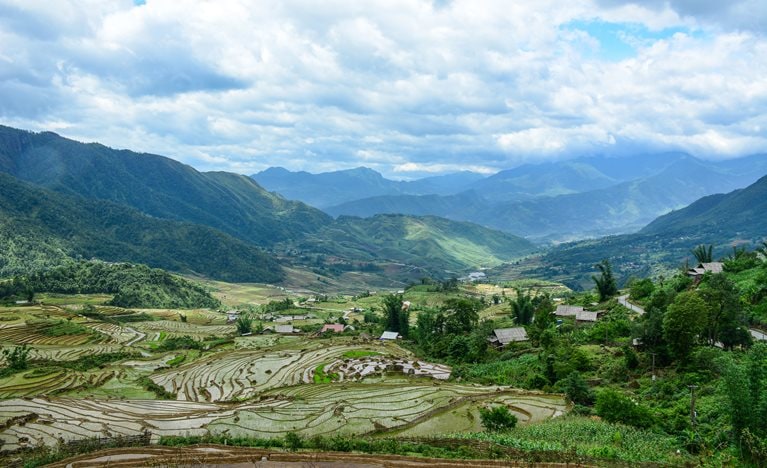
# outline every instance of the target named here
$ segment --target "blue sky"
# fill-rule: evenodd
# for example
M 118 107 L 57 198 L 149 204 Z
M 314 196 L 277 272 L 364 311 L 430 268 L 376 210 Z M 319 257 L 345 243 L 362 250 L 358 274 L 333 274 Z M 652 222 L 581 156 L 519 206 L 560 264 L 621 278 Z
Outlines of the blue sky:
M 618 155 L 682 150 L 703 158 L 730 158 L 767 151 L 767 4 L 762 0 L 719 1 L 657 0 L 506 1 L 502 0 L 325 0 L 219 0 L 212 2 L 177 0 L 66 1 L 62 0 L 0 0 L 0 123 L 32 130 L 51 130 L 71 138 L 170 156 L 204 170 L 226 170 L 249 174 L 273 165 L 316 172 L 367 165 L 393 178 L 410 178 L 461 170 L 489 173 L 524 163 L 598 154 Z

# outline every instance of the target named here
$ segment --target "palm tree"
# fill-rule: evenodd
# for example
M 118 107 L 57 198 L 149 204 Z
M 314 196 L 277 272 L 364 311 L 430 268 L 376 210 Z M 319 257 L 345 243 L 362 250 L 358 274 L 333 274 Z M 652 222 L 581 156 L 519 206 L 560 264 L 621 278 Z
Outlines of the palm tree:
M 601 302 L 617 294 L 618 291 L 616 282 L 611 271 L 611 266 L 608 260 L 605 259 L 595 266 L 600 270 L 601 273 L 599 277 L 592 275 L 592 278 L 595 283 L 599 296 L 600 303 Z
M 713 245 L 704 246 L 702 243 L 694 248 L 691 252 L 699 263 L 709 263 L 713 261 Z

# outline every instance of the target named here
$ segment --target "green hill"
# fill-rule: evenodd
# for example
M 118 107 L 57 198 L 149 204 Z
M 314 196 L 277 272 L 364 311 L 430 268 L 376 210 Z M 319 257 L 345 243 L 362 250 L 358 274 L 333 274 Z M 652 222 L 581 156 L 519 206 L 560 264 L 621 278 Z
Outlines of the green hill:
M 256 281 L 271 282 L 280 280 L 283 276 L 280 266 L 256 247 L 209 227 L 151 217 L 130 208 L 106 201 L 87 199 L 46 190 L 18 180 L 0 172 L 0 277 L 33 271 L 61 264 L 68 258 L 98 258 L 106 261 L 143 263 L 152 266 L 176 271 L 200 274 L 227 281 Z
M 224 172 L 201 173 L 191 167 L 162 156 L 112 149 L 96 143 L 86 144 L 67 139 L 50 132 L 36 133 L 0 126 L 0 170 L 21 179 L 61 193 L 111 201 L 132 207 L 151 216 L 206 225 L 261 246 L 270 246 L 282 239 L 299 237 L 303 234 L 330 222 L 331 218 L 320 211 L 298 202 L 288 201 L 263 189 L 253 180 L 244 176 Z
M 732 243 L 758 244 L 767 237 L 767 179 L 767 175 L 746 188 L 723 194 L 704 197 L 688 206 L 660 217 L 635 234 L 612 236 L 599 239 L 560 244 L 538 258 L 518 267 L 517 273 L 531 275 L 564 282 L 571 287 L 592 287 L 590 276 L 594 271 L 594 265 L 604 258 L 610 259 L 620 280 L 624 281 L 631 277 L 640 277 L 667 272 L 694 260 L 690 252 L 697 244 L 714 244 L 714 258 L 730 254 Z
M 202 287 L 158 269 L 152 269 L 144 265 L 134 265 L 125 263 L 113 264 L 96 261 L 72 262 L 51 269 L 13 278 L 12 281 L 0 283 L 0 298 L 13 298 L 24 297 L 31 291 L 35 293 L 48 292 L 67 294 L 95 294 L 100 293 L 115 294 L 109 304 L 127 308 L 213 308 L 221 306 L 220 302 Z
M 506 261 L 523 256 L 534 249 L 533 244 L 519 237 L 466 222 L 458 222 L 432 216 L 416 217 L 401 215 L 378 215 L 370 218 L 342 217 L 333 224 L 323 228 L 300 244 L 299 248 L 347 259 L 351 258 L 369 261 L 394 261 L 418 266 L 433 271 L 463 271 L 474 268 L 494 266 Z

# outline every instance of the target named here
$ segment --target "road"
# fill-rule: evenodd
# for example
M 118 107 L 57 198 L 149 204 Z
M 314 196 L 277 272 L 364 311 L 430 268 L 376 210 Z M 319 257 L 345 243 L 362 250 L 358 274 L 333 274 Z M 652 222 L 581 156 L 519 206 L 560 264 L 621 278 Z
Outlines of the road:
M 641 315 L 645 313 L 644 309 L 629 302 L 628 299 L 628 295 L 624 295 L 617 298 L 620 304 Z M 749 331 L 755 341 L 767 341 L 767 333 L 760 330 L 751 328 Z
M 633 304 L 628 301 L 628 296 L 627 294 L 618 297 L 618 302 L 625 307 L 631 310 L 636 312 L 641 315 L 645 313 L 644 309 L 638 306 Z
M 749 331 L 754 339 L 754 340 L 759 341 L 767 341 L 767 333 L 764 332 L 760 330 L 755 329 L 751 328 L 753 329 L 749 329 Z

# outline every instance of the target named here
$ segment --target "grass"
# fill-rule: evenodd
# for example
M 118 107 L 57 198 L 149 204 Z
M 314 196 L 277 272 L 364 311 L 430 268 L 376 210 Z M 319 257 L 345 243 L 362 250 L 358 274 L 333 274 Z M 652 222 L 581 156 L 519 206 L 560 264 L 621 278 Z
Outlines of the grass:
M 354 359 L 371 356 L 376 356 L 382 354 L 374 351 L 366 350 L 351 350 L 343 353 L 342 356 L 343 358 Z
M 528 451 L 567 452 L 572 451 L 581 456 L 613 460 L 627 463 L 640 462 L 659 463 L 681 465 L 692 460 L 676 438 L 618 424 L 613 424 L 584 417 L 567 416 L 536 424 L 521 426 L 504 433 L 455 434 L 454 437 L 490 441 L 500 445 Z

